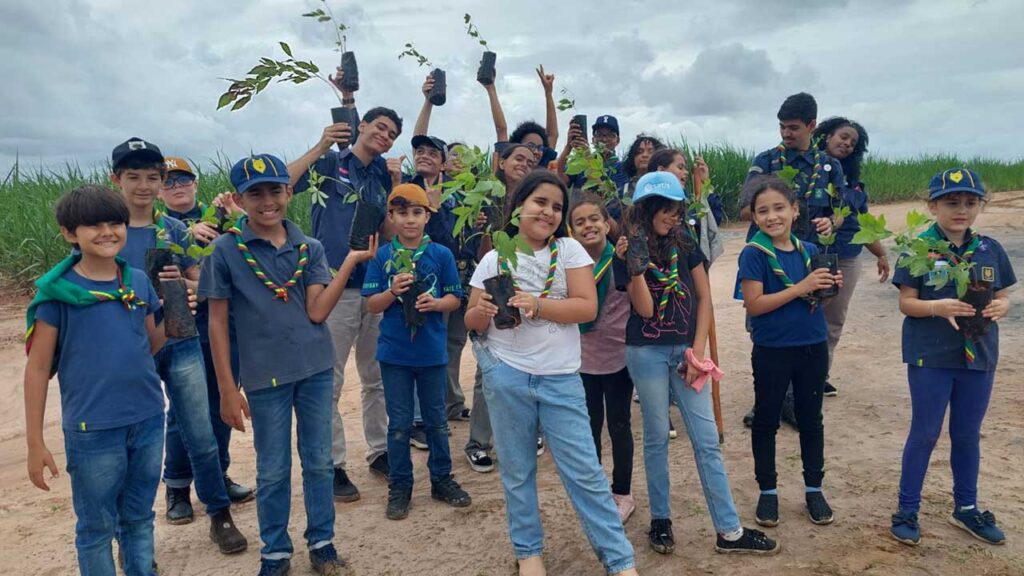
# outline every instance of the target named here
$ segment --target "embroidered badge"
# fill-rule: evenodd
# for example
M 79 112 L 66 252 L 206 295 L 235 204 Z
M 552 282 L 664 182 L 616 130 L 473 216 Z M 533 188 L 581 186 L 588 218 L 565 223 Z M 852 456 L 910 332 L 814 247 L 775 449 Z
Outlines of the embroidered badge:
M 266 169 L 266 164 L 262 158 L 255 158 L 252 163 L 253 167 L 257 172 L 262 174 Z
M 823 170 L 826 172 L 830 172 L 832 169 L 831 165 L 829 164 L 827 164 L 823 166 Z
M 994 282 L 994 267 L 982 266 L 982 280 L 986 282 Z
M 958 170 L 958 171 L 954 172 L 949 175 L 949 179 L 955 183 L 959 183 L 961 182 L 963 178 L 963 174 L 962 172 Z

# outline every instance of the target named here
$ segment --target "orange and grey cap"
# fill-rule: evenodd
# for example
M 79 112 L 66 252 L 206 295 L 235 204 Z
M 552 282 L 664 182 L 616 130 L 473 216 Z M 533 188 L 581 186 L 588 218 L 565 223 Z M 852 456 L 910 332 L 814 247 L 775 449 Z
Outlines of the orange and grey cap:
M 436 209 L 431 206 L 426 191 L 421 187 L 415 184 L 409 183 L 405 183 L 394 187 L 388 198 L 388 206 L 390 207 L 396 198 L 400 198 L 404 200 L 410 205 L 415 205 L 423 207 L 432 212 L 436 212 Z
M 187 161 L 183 158 L 170 156 L 166 156 L 164 160 L 167 172 L 183 172 L 195 176 L 194 172 Z

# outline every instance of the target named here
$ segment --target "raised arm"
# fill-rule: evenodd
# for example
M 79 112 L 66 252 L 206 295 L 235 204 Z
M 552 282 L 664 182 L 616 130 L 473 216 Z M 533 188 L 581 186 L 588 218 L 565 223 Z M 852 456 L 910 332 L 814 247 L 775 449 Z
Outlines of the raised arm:
M 546 74 L 542 64 L 536 70 L 543 86 L 545 94 L 546 116 L 546 124 L 545 129 L 548 135 L 548 139 L 547 146 L 552 149 L 556 149 L 559 136 L 557 116 L 557 111 L 554 100 L 553 93 L 553 87 L 555 78 L 554 74 Z
M 496 142 L 507 142 L 509 137 L 508 132 L 508 127 L 506 119 L 496 91 L 496 83 L 483 86 L 488 96 L 493 121 L 496 133 Z
M 429 94 L 433 87 L 434 83 L 432 75 L 428 74 L 422 88 L 422 92 L 424 96 L 424 102 L 416 121 L 414 129 L 413 136 L 427 135 L 429 131 L 429 124 L 433 106 L 429 99 Z

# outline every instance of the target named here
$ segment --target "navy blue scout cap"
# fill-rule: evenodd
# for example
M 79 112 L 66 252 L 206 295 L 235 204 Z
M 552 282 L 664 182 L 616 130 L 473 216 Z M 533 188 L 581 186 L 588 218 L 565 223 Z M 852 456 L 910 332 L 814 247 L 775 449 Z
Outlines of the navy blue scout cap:
M 260 154 L 240 159 L 232 168 L 230 174 L 230 181 L 239 194 L 243 193 L 253 185 L 266 182 L 289 184 L 289 177 L 286 164 L 280 159 L 272 155 L 266 154 Z
M 115 172 L 123 162 L 130 158 L 137 158 L 143 161 L 151 161 L 155 163 L 164 163 L 164 157 L 158 147 L 137 137 L 133 137 L 120 144 L 113 149 L 111 158 L 112 162 L 112 168 Z
M 974 172 L 965 168 L 952 168 L 938 174 L 931 179 L 929 186 L 929 200 L 934 200 L 948 194 L 961 192 L 973 194 L 982 197 L 987 195 L 980 177 Z
M 447 144 L 442 140 L 436 137 L 424 135 L 417 135 L 412 138 L 411 144 L 414 150 L 423 144 L 434 148 L 441 151 L 442 161 L 447 161 Z
M 596 131 L 599 127 L 606 127 L 611 130 L 617 135 L 619 135 L 619 126 L 617 120 L 614 116 L 606 115 L 598 117 L 592 127 L 592 131 Z

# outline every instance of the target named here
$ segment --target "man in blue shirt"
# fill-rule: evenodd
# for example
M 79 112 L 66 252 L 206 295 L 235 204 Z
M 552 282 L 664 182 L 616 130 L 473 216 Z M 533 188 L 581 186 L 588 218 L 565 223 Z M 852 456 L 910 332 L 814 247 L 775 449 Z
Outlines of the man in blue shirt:
M 382 215 L 393 184 L 388 162 L 381 156 L 389 151 L 402 129 L 402 120 L 392 109 L 377 107 L 367 112 L 359 123 L 356 142 L 339 153 L 331 148 L 334 144 L 347 143 L 348 127 L 341 123 L 328 126 L 318 144 L 287 167 L 296 193 L 309 189 L 316 196 L 311 208 L 313 234 L 324 246 L 328 267 L 338 270 L 349 251 L 349 239 L 358 202 L 375 205 Z M 334 495 L 337 500 L 349 502 L 359 499 L 359 492 L 348 477 L 346 470 L 346 441 L 341 413 L 337 406 L 343 386 L 345 365 L 351 349 L 355 347 L 357 368 L 362 386 L 362 408 L 364 434 L 368 447 L 366 454 L 372 472 L 386 479 L 389 473 L 387 453 L 387 417 L 379 364 L 375 359 L 380 317 L 367 309 L 365 299 L 359 293 L 366 271 L 366 263 L 360 263 L 353 271 L 346 287 L 355 289 L 345 291 L 326 323 L 332 335 L 337 360 L 334 371 L 334 403 L 332 454 L 335 468 Z M 391 238 L 382 216 L 379 227 L 384 238 Z

